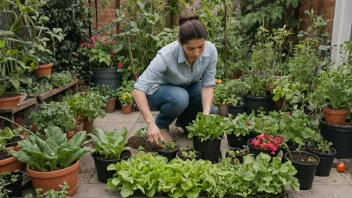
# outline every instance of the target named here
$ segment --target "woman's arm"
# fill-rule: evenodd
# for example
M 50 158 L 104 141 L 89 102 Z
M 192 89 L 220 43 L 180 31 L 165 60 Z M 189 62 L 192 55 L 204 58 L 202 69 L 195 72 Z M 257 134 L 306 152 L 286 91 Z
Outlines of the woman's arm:
M 132 94 L 135 101 L 138 106 L 139 110 L 143 116 L 148 125 L 148 138 L 150 142 L 154 142 L 160 147 L 162 146 L 160 142 L 159 141 L 159 137 L 162 139 L 160 131 L 155 122 L 153 115 L 152 115 L 147 101 L 146 94 L 143 92 L 135 88 Z
M 209 115 L 210 113 L 211 107 L 213 103 L 214 93 L 214 87 L 212 86 L 208 87 L 202 87 L 202 93 L 201 91 L 202 98 L 203 114 L 205 115 Z

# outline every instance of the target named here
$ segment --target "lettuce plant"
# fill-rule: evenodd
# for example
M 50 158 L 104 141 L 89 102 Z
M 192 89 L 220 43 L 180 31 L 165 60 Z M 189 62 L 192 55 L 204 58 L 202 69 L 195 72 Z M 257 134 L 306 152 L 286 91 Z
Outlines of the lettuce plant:
M 31 135 L 27 140 L 23 140 L 18 143 L 22 148 L 18 151 L 10 151 L 13 156 L 17 158 L 21 162 L 29 165 L 33 169 L 37 171 L 43 172 L 52 171 L 63 169 L 68 167 L 75 163 L 78 159 L 84 155 L 89 152 L 93 152 L 94 150 L 87 147 L 81 147 L 85 144 L 86 136 L 86 132 L 79 132 L 74 135 L 71 140 L 67 140 L 66 136 L 61 129 L 55 126 L 49 126 L 45 131 L 46 135 L 46 139 L 44 140 L 35 135 Z
M 125 146 L 127 138 L 128 131 L 126 127 L 124 127 L 119 131 L 121 132 L 118 132 L 114 130 L 110 130 L 96 129 L 96 130 L 95 134 L 88 134 L 92 139 L 94 143 L 96 149 L 95 152 L 99 154 L 105 158 L 106 159 L 120 159 L 121 152 L 122 152 Z
M 232 124 L 228 120 L 224 120 L 221 116 L 217 115 L 204 115 L 204 114 L 200 112 L 197 116 L 195 120 L 193 120 L 191 125 L 186 127 L 189 132 L 188 137 L 191 138 L 195 137 L 199 138 L 203 143 L 203 141 L 212 140 L 221 140 L 222 137 L 224 133 L 228 133 L 231 129 Z

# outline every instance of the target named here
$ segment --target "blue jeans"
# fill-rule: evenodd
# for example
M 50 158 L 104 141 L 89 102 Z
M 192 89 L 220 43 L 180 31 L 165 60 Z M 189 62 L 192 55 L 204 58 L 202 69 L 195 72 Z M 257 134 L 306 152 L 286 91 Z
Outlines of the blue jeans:
M 200 81 L 192 84 L 185 88 L 180 87 L 171 85 L 164 85 L 159 88 L 153 95 L 148 95 L 147 98 L 150 109 L 156 111 L 160 111 L 157 115 L 155 121 L 157 126 L 161 129 L 168 128 L 171 123 L 177 118 L 177 123 L 187 126 L 195 119 L 198 113 L 203 111 L 202 103 L 201 94 L 202 87 Z M 215 114 L 216 112 L 214 105 L 212 105 L 211 109 L 210 114 Z

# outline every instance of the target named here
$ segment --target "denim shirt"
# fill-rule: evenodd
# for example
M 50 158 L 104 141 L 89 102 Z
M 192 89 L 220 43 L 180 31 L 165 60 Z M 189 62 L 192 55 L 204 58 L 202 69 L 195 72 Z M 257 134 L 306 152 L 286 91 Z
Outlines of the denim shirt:
M 196 82 L 201 81 L 203 87 L 209 87 L 215 85 L 216 65 L 218 58 L 218 54 L 215 46 L 210 41 L 206 41 L 204 50 L 201 56 L 195 61 L 192 70 L 186 59 L 186 57 L 182 46 L 176 41 L 171 43 L 160 49 L 156 56 L 134 85 L 134 88 L 144 92 L 148 95 L 153 95 L 158 90 L 161 85 L 173 85 L 181 87 L 186 87 Z

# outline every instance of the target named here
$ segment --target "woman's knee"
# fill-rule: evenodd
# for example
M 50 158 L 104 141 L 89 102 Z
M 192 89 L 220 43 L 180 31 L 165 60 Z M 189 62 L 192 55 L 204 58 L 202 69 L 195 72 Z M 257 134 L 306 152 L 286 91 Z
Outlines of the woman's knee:
M 179 87 L 172 89 L 170 89 L 170 93 L 168 97 L 168 103 L 178 111 L 182 112 L 188 105 L 189 103 L 189 96 L 188 92 L 184 89 Z

